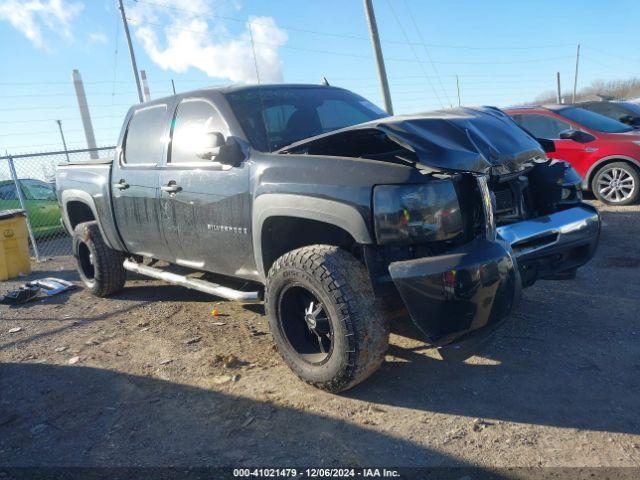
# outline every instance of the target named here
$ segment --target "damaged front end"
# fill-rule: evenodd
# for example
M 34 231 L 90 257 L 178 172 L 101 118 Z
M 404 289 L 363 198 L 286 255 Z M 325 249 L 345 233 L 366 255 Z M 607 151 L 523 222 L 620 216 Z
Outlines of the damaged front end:
M 424 182 L 417 185 L 375 185 L 372 204 L 376 245 L 365 249 L 365 258 L 377 295 L 399 295 L 416 326 L 446 356 L 466 357 L 507 317 L 517 303 L 522 288 L 531 285 L 539 278 L 568 278 L 594 255 L 601 223 L 596 209 L 582 202 L 579 177 L 567 163 L 549 160 L 538 142 L 496 108 L 456 110 L 409 117 L 391 117 L 312 138 L 287 147 L 282 152 L 364 158 L 412 165 L 423 173 Z

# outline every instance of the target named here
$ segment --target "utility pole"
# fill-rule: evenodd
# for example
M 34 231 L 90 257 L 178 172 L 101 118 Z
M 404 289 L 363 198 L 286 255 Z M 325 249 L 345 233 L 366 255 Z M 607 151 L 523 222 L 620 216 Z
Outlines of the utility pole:
M 457 97 L 458 95 L 458 105 L 460 108 L 461 104 L 460 85 L 459 81 L 459 77 L 456 73 Z
M 174 96 L 176 93 L 174 80 L 172 79 L 171 78 L 171 83 Z
M 575 73 L 573 90 L 572 103 L 576 103 L 576 94 L 578 78 L 579 63 L 580 51 L 580 44 L 578 44 L 577 47 L 576 58 Z
M 67 162 L 70 162 L 66 143 L 62 127 L 62 123 L 59 119 L 55 121 L 58 125 L 62 141 L 63 146 L 65 153 Z
M 97 160 L 98 156 L 94 132 L 89 111 L 82 79 L 79 70 L 73 70 L 72 76 L 78 104 L 84 129 L 87 146 L 90 150 L 90 157 Z
M 143 90 L 143 96 L 145 101 L 149 101 L 151 100 L 150 96 L 150 92 L 147 79 L 146 71 L 144 69 L 140 71 L 140 75 L 142 80 Z
M 371 40 L 375 55 L 378 72 L 379 80 L 382 92 L 383 101 L 385 106 L 385 109 L 389 115 L 393 115 L 393 108 L 389 88 L 387 75 L 381 48 L 377 25 L 372 3 L 372 0 L 364 0 L 364 6 L 370 32 Z
M 560 72 L 557 72 L 556 76 L 557 78 L 557 103 L 560 104 L 562 103 L 561 84 L 560 77 Z
M 119 7 L 126 37 L 131 60 L 134 77 L 136 82 L 137 90 L 140 104 L 143 102 L 143 97 L 135 56 L 129 30 L 126 16 L 122 0 L 119 0 Z

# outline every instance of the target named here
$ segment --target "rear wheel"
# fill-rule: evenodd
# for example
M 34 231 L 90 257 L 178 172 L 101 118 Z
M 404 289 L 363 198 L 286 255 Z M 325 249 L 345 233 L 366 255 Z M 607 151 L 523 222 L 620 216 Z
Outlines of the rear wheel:
M 78 273 L 85 286 L 96 296 L 103 297 L 110 295 L 122 289 L 126 280 L 126 273 L 123 267 L 124 255 L 108 247 L 102 237 L 96 221 L 80 223 L 75 227 L 73 235 L 73 252 L 76 259 Z
M 279 352 L 286 363 L 300 378 L 317 387 L 328 391 L 337 392 L 348 389 L 370 376 L 382 363 L 388 346 L 389 328 L 380 304 L 375 298 L 367 273 L 363 265 L 349 253 L 337 247 L 326 245 L 315 245 L 294 250 L 280 257 L 269 270 L 265 294 L 266 308 L 269 318 L 270 329 Z
M 596 198 L 606 204 L 611 205 L 628 205 L 636 202 L 638 198 L 640 190 L 640 177 L 636 168 L 630 164 L 625 162 L 613 162 L 602 167 L 594 176 L 592 182 L 592 191 Z

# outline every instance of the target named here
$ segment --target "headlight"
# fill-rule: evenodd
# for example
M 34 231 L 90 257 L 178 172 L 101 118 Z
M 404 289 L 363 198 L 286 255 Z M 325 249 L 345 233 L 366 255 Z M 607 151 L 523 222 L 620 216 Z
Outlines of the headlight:
M 380 244 L 399 242 L 410 243 L 416 243 L 447 240 L 454 238 L 463 232 L 463 222 L 457 195 L 454 183 L 449 180 L 432 180 L 427 183 L 418 185 L 384 185 L 375 187 L 373 202 L 375 228 L 377 239 Z

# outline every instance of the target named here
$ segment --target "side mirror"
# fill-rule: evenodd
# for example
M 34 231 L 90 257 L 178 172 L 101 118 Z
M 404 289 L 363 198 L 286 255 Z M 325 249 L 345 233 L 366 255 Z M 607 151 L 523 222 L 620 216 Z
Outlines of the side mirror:
M 595 140 L 595 137 L 583 131 L 579 130 L 571 129 L 562 131 L 559 135 L 560 139 L 569 140 L 575 141 L 579 143 L 586 143 Z
M 197 154 L 198 157 L 207 160 L 211 160 L 215 157 L 220 153 L 220 149 L 225 143 L 225 138 L 223 134 L 219 132 L 215 131 L 209 131 L 205 132 L 200 151 Z
M 553 140 L 542 138 L 536 138 L 536 139 L 541 146 L 545 153 L 552 153 L 556 151 L 555 146 L 555 142 L 554 144 Z

